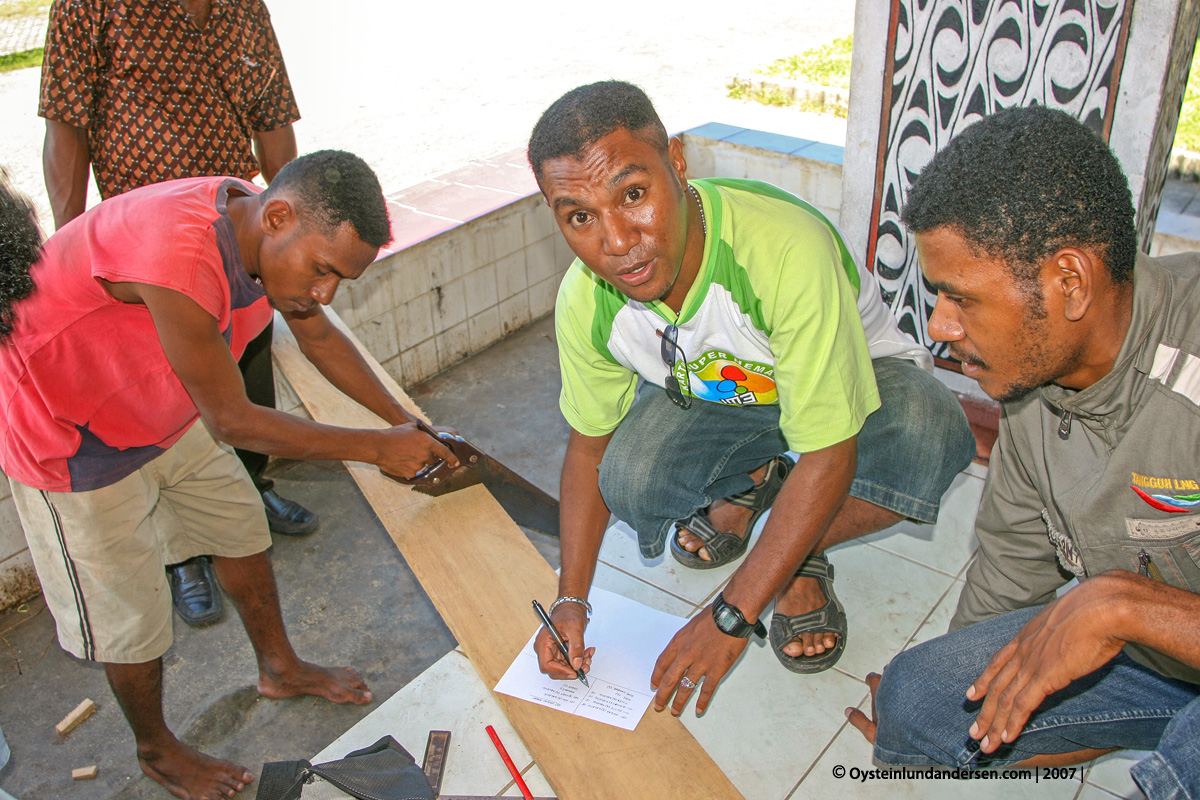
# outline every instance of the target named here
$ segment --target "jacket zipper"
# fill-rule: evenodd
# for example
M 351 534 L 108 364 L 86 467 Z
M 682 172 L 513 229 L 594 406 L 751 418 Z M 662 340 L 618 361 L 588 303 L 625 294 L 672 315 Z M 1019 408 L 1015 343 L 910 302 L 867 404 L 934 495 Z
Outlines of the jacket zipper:
M 1140 564 L 1138 572 L 1141 576 L 1148 577 L 1159 582 L 1164 582 L 1161 574 L 1156 566 L 1153 562 L 1151 557 L 1143 548 L 1138 554 L 1138 560 Z
M 1057 432 L 1060 439 L 1065 440 L 1069 438 L 1073 416 L 1072 412 L 1068 411 L 1064 409 Z

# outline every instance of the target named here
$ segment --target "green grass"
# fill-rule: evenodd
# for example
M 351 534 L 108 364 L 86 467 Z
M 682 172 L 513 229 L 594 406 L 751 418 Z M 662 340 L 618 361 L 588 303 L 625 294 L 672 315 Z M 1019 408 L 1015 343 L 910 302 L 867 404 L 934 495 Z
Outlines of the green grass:
M 36 16 L 46 16 L 51 4 L 45 0 L 9 0 L 9 2 L 0 2 L 0 19 Z
M 0 0 L 0 20 L 16 20 L 40 17 L 43 21 L 48 15 L 51 3 L 47 0 Z M 19 52 L 0 55 L 0 73 L 32 67 L 40 67 L 43 60 L 43 48 L 39 47 Z
M 818 85 L 846 89 L 850 88 L 850 73 L 853 36 L 845 36 L 822 46 L 805 51 L 798 55 L 780 59 L 756 70 L 760 74 L 783 77 L 794 80 Z
M 755 85 L 754 82 L 735 78 L 727 86 L 727 96 L 733 99 L 752 101 L 768 106 L 789 107 L 806 112 L 826 114 L 846 119 L 848 109 L 837 103 L 818 103 L 803 97 L 796 97 L 781 89 L 767 86 Z
M 798 55 L 781 59 L 754 70 L 756 74 L 793 80 L 797 82 L 848 90 L 850 83 L 850 70 L 853 36 L 845 36 L 822 46 L 808 50 Z M 788 93 L 778 89 L 753 85 L 753 81 L 735 79 L 727 85 L 728 96 L 734 99 L 752 100 L 765 105 L 794 107 L 802 111 L 831 114 L 841 117 L 846 117 L 846 110 L 838 104 L 819 105 L 808 100 L 795 98 Z
M 1192 63 L 1181 111 L 1174 146 L 1180 148 L 1195 151 L 1200 151 L 1200 47 L 1198 47 L 1193 57 Z
M 849 89 L 853 36 L 845 36 L 829 43 L 806 51 L 798 55 L 780 59 L 754 70 L 756 74 L 782 77 L 806 83 L 845 89 Z M 1182 107 L 1174 147 L 1200 152 L 1200 45 L 1194 54 Z M 782 92 L 752 87 L 750 82 L 734 80 L 727 86 L 728 96 L 734 99 L 751 100 L 767 105 L 797 105 Z M 821 111 L 824 109 L 809 109 L 799 104 L 801 110 Z M 834 109 L 833 113 L 844 116 L 844 112 Z
M 0 73 L 31 67 L 41 67 L 43 60 L 43 48 L 40 47 L 20 52 L 0 56 Z
M 728 95 L 731 99 L 750 100 L 769 106 L 791 106 L 794 102 L 788 94 L 776 88 L 765 89 L 753 86 L 748 82 L 735 79 L 726 86 Z

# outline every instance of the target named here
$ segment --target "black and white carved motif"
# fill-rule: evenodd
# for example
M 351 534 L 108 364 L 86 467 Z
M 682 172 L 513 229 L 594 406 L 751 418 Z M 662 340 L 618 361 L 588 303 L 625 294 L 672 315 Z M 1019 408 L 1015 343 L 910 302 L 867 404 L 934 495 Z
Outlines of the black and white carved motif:
M 894 34 L 890 41 L 891 87 L 885 94 L 882 126 L 887 139 L 880 143 L 883 165 L 882 184 L 875 189 L 878 214 L 873 225 L 869 253 L 884 296 L 903 329 L 932 348 L 937 356 L 946 354 L 927 337 L 926 324 L 935 297 L 921 277 L 911 236 L 900 223 L 899 213 L 910 185 L 933 154 L 964 128 L 1000 108 L 1036 104 L 1061 108 L 1106 136 L 1111 120 L 1114 66 L 1122 64 L 1124 40 L 1121 35 L 1127 0 L 892 0 Z

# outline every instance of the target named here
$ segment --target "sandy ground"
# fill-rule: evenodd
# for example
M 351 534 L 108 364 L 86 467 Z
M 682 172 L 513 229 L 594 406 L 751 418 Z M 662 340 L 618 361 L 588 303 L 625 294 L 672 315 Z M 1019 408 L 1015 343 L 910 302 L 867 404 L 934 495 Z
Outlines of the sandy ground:
M 746 75 L 757 65 L 816 46 L 853 30 L 853 0 L 755 0 L 740 3 L 694 2 L 687 6 L 655 0 L 614 0 L 603 6 L 530 0 L 513 3 L 445 2 L 400 5 L 390 0 L 275 0 L 269 4 L 304 119 L 296 127 L 301 152 L 332 147 L 358 152 L 376 169 L 388 193 L 476 158 L 522 146 L 541 111 L 562 93 L 582 83 L 612 78 L 631 80 L 647 89 L 671 131 L 715 120 L 842 144 L 845 125 L 840 121 L 725 99 L 725 86 L 733 75 Z M 36 115 L 39 69 L 0 74 L 0 162 L 49 220 L 41 172 L 43 123 Z

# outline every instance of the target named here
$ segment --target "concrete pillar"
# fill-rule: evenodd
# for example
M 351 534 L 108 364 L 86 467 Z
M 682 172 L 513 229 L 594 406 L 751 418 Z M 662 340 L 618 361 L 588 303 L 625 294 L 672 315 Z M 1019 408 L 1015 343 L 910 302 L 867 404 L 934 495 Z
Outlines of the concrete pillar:
M 1200 20 L 1200 0 L 890 0 L 859 0 L 856 13 L 851 95 L 845 155 L 841 228 L 878 276 L 885 297 L 904 329 L 929 345 L 925 324 L 934 298 L 921 279 L 911 238 L 898 219 L 910 184 L 934 153 L 965 127 L 1000 108 L 1037 103 L 1065 110 L 1097 130 L 1110 144 L 1129 176 L 1143 247 L 1149 247 Z

